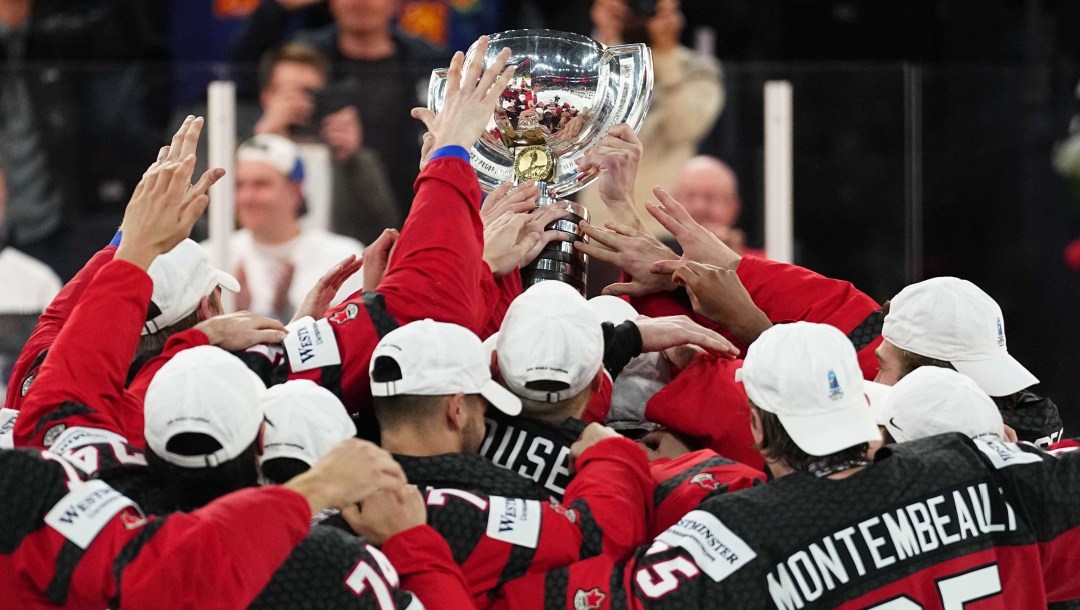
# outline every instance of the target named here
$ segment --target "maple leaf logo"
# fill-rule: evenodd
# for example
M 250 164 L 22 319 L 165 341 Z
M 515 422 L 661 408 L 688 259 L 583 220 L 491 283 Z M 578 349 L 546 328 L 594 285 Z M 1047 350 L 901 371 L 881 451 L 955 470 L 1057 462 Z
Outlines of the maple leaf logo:
M 700 473 L 691 478 L 690 482 L 711 491 L 718 489 L 722 486 L 711 473 Z
M 603 604 L 606 598 L 606 594 L 600 591 L 600 589 L 595 587 L 587 592 L 583 589 L 579 589 L 574 596 L 574 604 L 575 610 L 599 610 Z

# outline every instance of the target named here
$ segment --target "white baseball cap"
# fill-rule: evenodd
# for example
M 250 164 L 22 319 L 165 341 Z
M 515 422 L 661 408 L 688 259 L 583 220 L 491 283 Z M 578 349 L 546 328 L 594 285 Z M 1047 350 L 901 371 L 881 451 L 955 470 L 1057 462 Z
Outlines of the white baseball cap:
M 972 379 L 955 371 L 939 367 L 920 367 L 906 376 L 893 386 L 875 414 L 878 424 L 884 427 L 898 443 L 949 432 L 958 432 L 973 438 L 991 435 L 1003 441 L 1004 424 L 1000 413 L 993 401 Z
M 1008 353 L 1001 309 L 991 297 L 971 282 L 953 277 L 938 277 L 907 286 L 891 301 L 889 313 L 884 320 L 882 336 L 895 346 L 918 355 L 949 362 L 959 372 L 970 377 L 990 396 L 1007 396 L 1038 383 L 1038 379 Z
M 237 150 L 237 163 L 249 161 L 264 163 L 278 170 L 293 182 L 303 182 L 304 170 L 299 147 L 291 140 L 282 136 L 271 134 L 259 134 L 242 143 Z
M 309 380 L 293 380 L 267 389 L 261 400 L 267 424 L 263 440 L 263 450 L 260 463 L 277 458 L 294 458 L 312 466 L 335 445 L 356 434 L 356 429 L 343 404 L 333 393 Z
M 602 366 L 604 347 L 601 319 L 580 294 L 568 285 L 558 281 L 544 281 L 530 287 L 512 302 L 503 320 L 496 343 L 497 362 L 502 379 L 516 395 L 538 402 L 558 402 L 577 395 L 588 387 Z M 556 382 L 558 389 L 536 387 L 537 382 Z
M 509 415 L 518 415 L 522 409 L 519 399 L 492 379 L 488 358 L 479 338 L 465 327 L 426 319 L 409 323 L 390 332 L 381 339 L 372 354 L 369 368 L 372 396 L 425 395 L 479 394 L 499 410 Z M 385 359 L 391 359 L 400 371 L 400 377 L 376 381 L 381 375 L 375 370 L 386 365 Z
M 192 468 L 215 467 L 237 457 L 256 440 L 264 417 L 260 401 L 266 389 L 261 380 L 233 355 L 215 346 L 198 346 L 180 352 L 162 367 L 149 384 L 144 403 L 145 437 L 148 447 L 162 459 L 178 466 Z M 208 455 L 180 455 L 167 450 L 168 441 L 181 433 L 197 433 L 212 437 L 222 448 Z
M 644 413 L 648 401 L 671 380 L 671 372 L 669 364 L 660 352 L 650 352 L 634 357 L 622 370 L 613 383 L 610 409 L 607 417 L 607 421 L 645 421 Z M 589 306 L 594 309 L 602 322 L 610 322 L 617 325 L 629 320 L 636 320 L 640 315 L 631 304 L 620 298 L 609 295 L 599 295 L 588 300 Z
M 812 456 L 825 456 L 862 443 L 882 440 L 866 397 L 863 377 L 854 348 L 844 333 L 829 325 L 803 322 L 775 326 L 765 332 L 749 347 L 742 368 L 736 371 L 736 380 L 742 382 L 749 398 L 760 409 L 775 414 L 798 447 Z
M 240 284 L 235 277 L 212 266 L 205 250 L 191 239 L 185 239 L 168 252 L 155 258 L 147 272 L 153 283 L 153 291 L 147 319 L 141 331 L 142 335 L 152 334 L 181 320 L 196 310 L 201 299 L 211 294 L 216 286 L 235 293 L 240 291 Z

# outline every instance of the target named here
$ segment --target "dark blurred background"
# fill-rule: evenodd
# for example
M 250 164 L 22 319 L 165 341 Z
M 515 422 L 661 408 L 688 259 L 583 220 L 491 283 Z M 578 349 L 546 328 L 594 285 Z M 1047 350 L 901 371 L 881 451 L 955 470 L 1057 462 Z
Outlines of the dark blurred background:
M 881 302 L 910 282 L 939 274 L 969 278 L 993 296 L 1004 309 L 1011 352 L 1043 381 L 1039 389 L 1059 403 L 1069 436 L 1080 432 L 1080 315 L 1076 306 L 1080 276 L 1065 265 L 1063 250 L 1080 232 L 1080 206 L 1051 165 L 1052 147 L 1067 136 L 1070 118 L 1078 111 L 1074 92 L 1080 79 L 1080 3 L 1074 0 L 683 0 L 685 46 L 711 51 L 722 61 L 727 104 L 700 151 L 725 159 L 739 175 L 744 205 L 742 223 L 750 246 L 762 246 L 762 84 L 771 79 L 791 80 L 795 103 L 795 185 L 797 262 L 827 275 L 850 280 Z M 49 63 L 34 78 L 65 85 L 56 91 L 76 107 L 71 166 L 81 177 L 53 265 L 65 277 L 110 238 L 132 187 L 167 130 L 173 115 L 204 102 L 206 82 L 223 76 L 239 79 L 242 97 L 253 100 L 254 64 L 229 64 L 230 46 L 259 0 L 36 0 L 59 15 L 91 17 L 109 8 L 122 15 L 107 46 L 88 46 Z M 402 19 L 450 52 L 482 32 L 525 27 L 547 27 L 590 34 L 589 0 L 530 1 L 440 0 L 402 3 Z M 291 28 L 328 22 L 326 7 L 314 6 L 294 15 Z

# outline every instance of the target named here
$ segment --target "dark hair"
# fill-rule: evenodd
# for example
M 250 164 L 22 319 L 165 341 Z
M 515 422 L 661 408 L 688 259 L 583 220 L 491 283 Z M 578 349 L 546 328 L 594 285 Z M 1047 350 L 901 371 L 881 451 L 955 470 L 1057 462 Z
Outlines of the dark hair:
M 275 484 L 283 484 L 296 476 L 308 471 L 310 467 L 307 463 L 297 458 L 280 457 L 263 461 L 260 467 L 263 477 L 268 481 Z
M 198 307 L 192 313 L 171 325 L 160 329 L 154 333 L 141 336 L 139 342 L 136 355 L 144 354 L 150 352 L 161 352 L 170 336 L 192 328 L 200 322 Z M 221 310 L 220 291 L 215 289 L 208 295 L 211 309 Z M 155 310 L 156 306 L 151 302 L 151 311 Z
M 378 396 L 373 397 L 374 413 L 380 429 L 408 424 L 414 425 L 427 423 L 435 411 L 435 406 L 450 395 L 404 395 L 384 397 Z M 399 381 L 403 378 L 400 366 L 396 360 L 389 356 L 379 356 L 373 361 L 370 377 L 374 383 L 387 383 Z
M 160 494 L 155 503 L 159 509 L 189 511 L 197 509 L 218 498 L 235 491 L 258 484 L 258 465 L 257 461 L 258 439 L 236 457 L 215 467 L 197 468 L 181 467 L 166 461 L 148 448 L 146 452 L 147 463 L 151 476 L 155 481 Z M 208 435 L 199 433 L 181 433 L 171 438 L 166 445 L 166 450 L 182 455 L 205 455 L 220 449 L 221 445 Z
M 258 74 L 260 90 L 266 90 L 270 85 L 274 69 L 279 63 L 289 62 L 303 64 L 317 69 L 325 79 L 329 74 L 329 63 L 325 56 L 316 49 L 306 44 L 293 42 L 286 44 L 279 48 L 269 51 L 263 55 L 259 65 Z
M 819 464 L 825 466 L 860 460 L 867 460 L 868 443 L 862 443 L 825 456 L 812 456 L 802 450 L 790 436 L 776 415 L 763 410 L 751 403 L 751 408 L 760 418 L 762 430 L 762 440 L 755 446 L 767 460 L 782 462 L 794 470 L 808 472 L 810 464 Z

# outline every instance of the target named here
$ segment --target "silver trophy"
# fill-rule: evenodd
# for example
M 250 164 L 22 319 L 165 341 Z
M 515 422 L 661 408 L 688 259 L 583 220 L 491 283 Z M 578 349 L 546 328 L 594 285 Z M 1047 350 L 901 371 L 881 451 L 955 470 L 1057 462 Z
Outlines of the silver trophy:
M 537 205 L 564 205 L 571 216 L 548 227 L 569 233 L 572 241 L 551 243 L 522 272 L 524 288 L 548 279 L 569 283 L 584 294 L 587 280 L 587 257 L 573 249 L 572 242 L 586 239 L 576 224 L 590 215 L 582 205 L 561 199 L 587 186 L 598 176 L 593 172 L 581 172 L 576 164 L 615 124 L 628 123 L 635 131 L 639 130 L 649 107 L 653 85 L 652 53 L 643 43 L 607 47 L 579 34 L 546 30 L 513 30 L 492 35 L 487 56 L 478 59 L 475 46 L 466 54 L 466 64 L 481 59 L 488 68 L 501 49 L 508 46 L 512 52 L 510 63 L 516 69 L 514 78 L 504 92 L 487 128 L 471 151 L 471 162 L 486 193 L 505 182 L 518 183 L 535 179 L 542 193 Z M 428 107 L 436 113 L 441 110 L 445 96 L 447 69 L 434 70 L 429 85 Z

